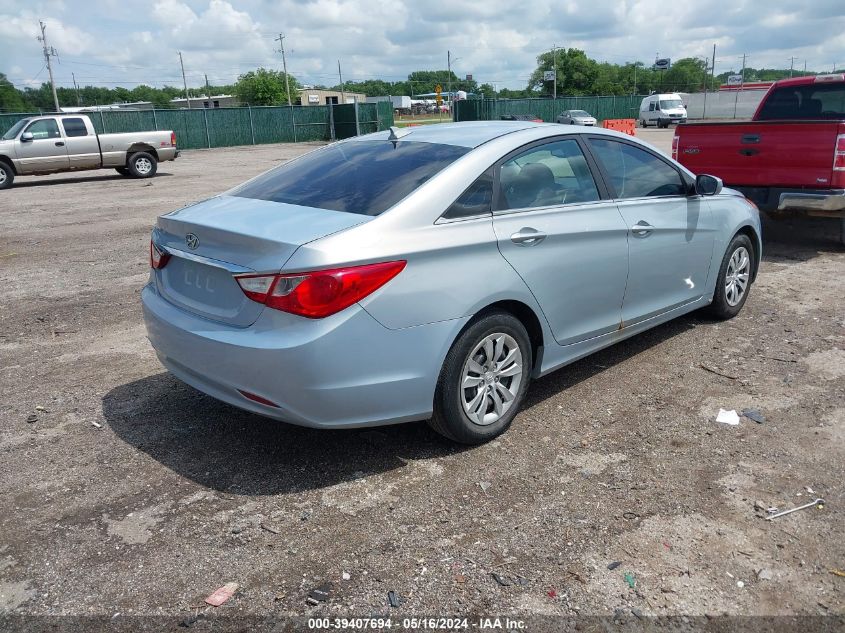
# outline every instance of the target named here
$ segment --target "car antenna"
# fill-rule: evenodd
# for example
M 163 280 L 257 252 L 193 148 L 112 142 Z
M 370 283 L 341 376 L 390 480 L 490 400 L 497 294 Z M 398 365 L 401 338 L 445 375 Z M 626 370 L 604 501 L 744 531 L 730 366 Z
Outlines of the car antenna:
M 401 129 L 395 126 L 390 126 L 390 134 L 388 138 L 389 141 L 397 141 L 403 137 L 411 133 L 413 130 L 407 128 Z

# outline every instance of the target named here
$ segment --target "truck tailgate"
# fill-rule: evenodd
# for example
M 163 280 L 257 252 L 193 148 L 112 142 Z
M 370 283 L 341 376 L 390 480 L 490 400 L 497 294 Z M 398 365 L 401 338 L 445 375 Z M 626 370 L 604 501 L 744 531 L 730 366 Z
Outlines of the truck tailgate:
M 726 184 L 735 186 L 826 187 L 831 185 L 834 149 L 841 125 L 834 121 L 765 121 L 761 122 L 698 123 L 679 126 L 676 132 L 677 159 L 695 174 L 706 173 L 720 177 Z

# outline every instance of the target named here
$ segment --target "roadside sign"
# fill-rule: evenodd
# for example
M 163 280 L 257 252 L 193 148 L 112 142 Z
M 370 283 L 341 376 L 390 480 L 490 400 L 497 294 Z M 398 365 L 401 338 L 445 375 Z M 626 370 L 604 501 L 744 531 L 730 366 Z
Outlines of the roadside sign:
M 729 75 L 727 78 L 727 85 L 732 86 L 738 86 L 743 84 L 743 75 L 739 74 Z
M 555 71 L 553 70 L 546 70 L 543 74 L 543 80 L 546 81 L 554 81 L 555 79 Z
M 662 58 L 656 60 L 653 67 L 656 70 L 668 70 L 671 66 L 671 58 Z
M 435 88 L 436 98 L 436 102 L 439 107 L 442 103 L 442 87 L 439 83 Z

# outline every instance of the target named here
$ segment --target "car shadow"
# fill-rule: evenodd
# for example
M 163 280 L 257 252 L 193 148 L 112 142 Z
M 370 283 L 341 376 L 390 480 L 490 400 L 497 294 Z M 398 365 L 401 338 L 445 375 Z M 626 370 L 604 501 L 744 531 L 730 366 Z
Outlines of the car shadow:
M 802 262 L 815 258 L 823 252 L 843 252 L 845 248 L 841 242 L 841 220 L 837 218 L 827 218 L 807 217 L 798 215 L 773 218 L 761 213 L 763 240 L 763 261 L 777 263 Z
M 119 438 L 143 452 L 181 476 L 213 490 L 230 493 L 262 496 L 318 489 L 380 473 L 401 469 L 408 461 L 441 457 L 473 449 L 442 439 L 421 422 L 367 429 L 321 430 L 298 427 L 246 412 L 216 400 L 184 384 L 168 373 L 164 372 L 116 387 L 103 397 L 102 406 L 106 422 Z M 709 321 L 695 314 L 677 319 L 590 356 L 533 383 L 525 407 L 532 406 L 637 355 L 641 352 Z
M 84 177 L 50 178 L 34 177 L 34 180 L 21 181 L 16 179 L 12 188 L 17 189 L 31 187 L 36 187 L 74 183 L 88 183 L 105 182 L 119 180 L 134 181 L 147 180 L 130 178 L 116 173 L 115 174 Z M 162 177 L 171 177 L 173 174 L 166 172 L 158 172 L 152 180 Z M 29 176 L 22 176 L 19 178 L 29 178 Z

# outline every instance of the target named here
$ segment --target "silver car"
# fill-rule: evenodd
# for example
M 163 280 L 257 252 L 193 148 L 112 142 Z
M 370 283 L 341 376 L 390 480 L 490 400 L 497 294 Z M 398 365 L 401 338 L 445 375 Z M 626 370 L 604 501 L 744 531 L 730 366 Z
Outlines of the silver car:
M 565 124 L 589 126 L 594 126 L 597 124 L 597 120 L 587 112 L 582 110 L 566 110 L 557 117 L 557 123 L 561 124 Z
M 746 300 L 762 254 L 758 210 L 740 194 L 722 187 L 718 178 L 694 175 L 655 149 L 631 137 L 607 130 L 562 129 L 559 125 L 501 121 L 446 124 L 380 132 L 325 146 L 265 173 L 224 194 L 158 217 L 150 245 L 151 277 L 141 294 L 148 335 L 163 365 L 183 381 L 220 400 L 271 418 L 313 427 L 342 428 L 425 420 L 446 437 L 469 444 L 487 441 L 506 430 L 523 404 L 530 381 L 598 350 L 706 305 L 720 319 L 737 315 Z

